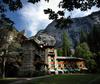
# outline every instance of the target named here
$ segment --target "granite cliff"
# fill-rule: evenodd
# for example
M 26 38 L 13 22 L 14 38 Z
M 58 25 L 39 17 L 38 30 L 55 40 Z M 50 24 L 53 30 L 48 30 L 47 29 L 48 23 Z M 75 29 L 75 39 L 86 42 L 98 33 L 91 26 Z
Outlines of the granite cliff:
M 74 47 L 76 43 L 77 44 L 78 43 L 80 38 L 80 34 L 81 30 L 85 32 L 90 32 L 91 31 L 93 26 L 99 24 L 100 24 L 100 11 L 96 12 L 95 12 L 90 15 L 84 17 L 76 18 L 72 18 L 73 23 L 71 24 L 69 25 L 71 26 L 67 26 L 64 28 L 59 28 L 55 27 L 56 23 L 56 21 L 51 22 L 46 28 L 47 29 L 42 30 L 37 33 L 35 37 L 37 37 L 41 35 L 46 33 L 47 34 L 52 36 L 55 37 L 56 41 L 56 47 L 60 47 L 62 44 L 62 36 L 63 32 L 67 32 L 71 42 L 72 42 L 72 44 Z

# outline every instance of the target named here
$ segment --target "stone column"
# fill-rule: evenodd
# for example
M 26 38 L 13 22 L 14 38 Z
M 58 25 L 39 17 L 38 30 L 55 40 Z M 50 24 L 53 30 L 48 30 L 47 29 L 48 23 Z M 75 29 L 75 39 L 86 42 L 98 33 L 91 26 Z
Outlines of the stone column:
M 48 48 L 46 48 L 44 54 L 45 52 L 45 64 L 47 64 L 47 66 L 45 66 L 45 70 L 47 73 L 48 69 Z
M 56 68 L 55 74 L 58 74 L 58 67 L 57 56 L 57 51 L 58 50 L 54 49 L 55 57 L 54 55 L 55 63 L 55 70 Z

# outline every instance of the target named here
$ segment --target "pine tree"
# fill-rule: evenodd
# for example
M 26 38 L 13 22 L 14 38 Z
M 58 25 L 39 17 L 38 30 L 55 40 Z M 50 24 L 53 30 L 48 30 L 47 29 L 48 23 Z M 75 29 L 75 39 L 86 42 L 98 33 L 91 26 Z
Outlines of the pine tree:
M 69 38 L 66 32 L 64 32 L 63 35 L 63 42 L 62 46 L 63 56 L 69 56 L 71 52 L 70 53 L 71 44 L 69 40 Z
M 92 30 L 88 36 L 88 44 L 92 52 L 96 53 L 100 51 L 100 25 L 94 25 L 93 29 Z
M 80 34 L 80 43 L 87 42 L 87 35 L 89 34 L 81 29 Z
M 57 54 L 58 56 L 62 56 L 62 48 L 58 48 L 57 50 Z
M 81 43 L 80 44 L 76 46 L 75 52 L 75 56 L 83 58 L 88 60 L 89 59 L 92 57 L 92 54 L 87 43 L 85 42 Z
M 89 48 L 88 44 L 85 42 L 84 42 L 80 44 L 76 47 L 75 54 L 75 56 L 78 57 L 84 58 L 86 62 L 86 67 L 87 67 L 89 72 L 97 71 L 96 70 L 97 66 L 96 62 L 93 58 L 93 55 Z

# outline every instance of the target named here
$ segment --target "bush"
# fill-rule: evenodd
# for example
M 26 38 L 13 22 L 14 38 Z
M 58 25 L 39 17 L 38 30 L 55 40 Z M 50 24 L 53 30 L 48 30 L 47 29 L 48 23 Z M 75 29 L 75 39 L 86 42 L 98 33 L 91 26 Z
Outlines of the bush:
M 91 81 L 89 84 L 100 84 L 100 76 L 99 78 L 95 78 L 97 79 Z
M 42 76 L 49 74 L 48 73 L 44 71 L 36 71 L 33 73 L 33 77 Z
M 20 72 L 19 75 L 19 77 L 32 77 L 33 75 L 33 71 L 23 71 L 25 72 Z

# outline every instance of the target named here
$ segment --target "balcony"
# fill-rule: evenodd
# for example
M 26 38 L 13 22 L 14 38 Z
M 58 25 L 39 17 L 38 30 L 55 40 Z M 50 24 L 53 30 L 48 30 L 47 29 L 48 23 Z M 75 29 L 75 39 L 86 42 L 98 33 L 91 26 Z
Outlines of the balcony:
M 51 56 L 55 56 L 55 53 L 53 53 L 49 52 L 48 55 Z
M 55 49 L 48 49 L 48 55 L 53 56 L 55 55 L 54 50 Z
M 49 54 L 50 53 L 54 53 L 54 49 L 48 49 Z

